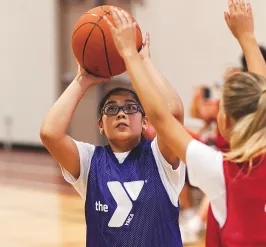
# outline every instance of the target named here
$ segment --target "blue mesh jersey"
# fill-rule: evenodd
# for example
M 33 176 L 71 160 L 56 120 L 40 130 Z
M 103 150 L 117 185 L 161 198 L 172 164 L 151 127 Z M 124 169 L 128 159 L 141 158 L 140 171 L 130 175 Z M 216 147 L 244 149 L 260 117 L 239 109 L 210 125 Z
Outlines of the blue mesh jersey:
M 173 205 L 164 187 L 160 177 L 152 150 L 150 141 L 144 141 L 132 150 L 122 164 L 120 164 L 109 146 L 101 147 L 96 147 L 91 163 L 90 171 L 88 177 L 87 195 L 86 200 L 85 209 L 87 228 L 87 247 L 180 247 L 182 244 L 178 222 L 179 208 Z

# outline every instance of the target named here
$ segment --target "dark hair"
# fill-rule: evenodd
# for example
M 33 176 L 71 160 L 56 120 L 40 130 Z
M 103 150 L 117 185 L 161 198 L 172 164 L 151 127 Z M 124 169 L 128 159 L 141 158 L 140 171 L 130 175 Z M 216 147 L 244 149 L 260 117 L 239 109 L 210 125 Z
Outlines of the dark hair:
M 241 57 L 242 70 L 245 72 L 246 72 L 248 71 L 246 59 L 243 53 Z M 266 61 L 266 48 L 262 46 L 259 46 L 260 50 L 265 61 Z
M 112 95 L 116 95 L 122 92 L 126 92 L 130 94 L 137 102 L 141 107 L 143 111 L 142 114 L 144 117 L 145 115 L 145 113 L 141 103 L 135 91 L 127 88 L 118 87 L 111 90 L 103 97 L 98 106 L 97 115 L 98 113 L 98 119 L 101 119 L 102 117 L 102 109 L 104 106 L 106 102 Z

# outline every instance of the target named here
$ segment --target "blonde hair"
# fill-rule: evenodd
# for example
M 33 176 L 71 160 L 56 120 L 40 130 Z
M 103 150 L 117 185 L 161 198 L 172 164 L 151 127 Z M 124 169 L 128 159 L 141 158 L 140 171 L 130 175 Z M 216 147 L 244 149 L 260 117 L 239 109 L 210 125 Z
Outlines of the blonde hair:
M 231 151 L 224 154 L 225 159 L 235 162 L 240 163 L 249 161 L 250 168 L 252 168 L 252 163 L 253 159 L 264 154 L 266 151 L 266 79 L 254 73 L 239 73 L 232 76 L 225 82 L 223 92 L 222 104 L 226 115 L 236 122 L 231 131 L 231 136 L 230 141 Z

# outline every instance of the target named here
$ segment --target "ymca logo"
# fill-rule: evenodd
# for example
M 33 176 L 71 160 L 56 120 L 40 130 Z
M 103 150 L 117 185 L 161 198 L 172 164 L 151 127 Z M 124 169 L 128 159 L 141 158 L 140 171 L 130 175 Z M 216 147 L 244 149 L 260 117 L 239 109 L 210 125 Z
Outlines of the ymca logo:
M 124 187 L 123 187 L 121 183 L 117 181 L 108 182 L 107 185 L 109 189 L 109 190 L 117 204 L 117 207 L 108 224 L 109 227 L 119 227 L 123 226 L 124 222 L 126 221 L 125 225 L 129 225 L 130 222 L 133 218 L 134 214 L 130 214 L 131 211 L 133 206 L 132 201 L 136 201 L 143 187 L 144 183 L 143 179 L 142 181 L 125 182 L 123 183 Z M 108 212 L 108 206 L 99 202 L 96 202 L 96 209 L 97 211 L 101 211 Z

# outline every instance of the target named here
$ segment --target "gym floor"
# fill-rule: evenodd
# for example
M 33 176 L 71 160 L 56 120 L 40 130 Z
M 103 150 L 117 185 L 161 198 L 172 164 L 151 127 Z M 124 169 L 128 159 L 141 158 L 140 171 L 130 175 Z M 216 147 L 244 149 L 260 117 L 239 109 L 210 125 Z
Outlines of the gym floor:
M 59 167 L 47 152 L 35 152 L 22 150 L 10 151 L 6 151 L 0 150 L 0 193 L 1 197 L 0 210 L 0 220 L 1 224 L 0 239 L 0 246 L 7 247 L 85 247 L 85 227 L 83 203 L 82 199 L 78 196 L 74 189 L 63 180 Z M 204 247 L 203 241 L 201 244 L 193 247 Z

